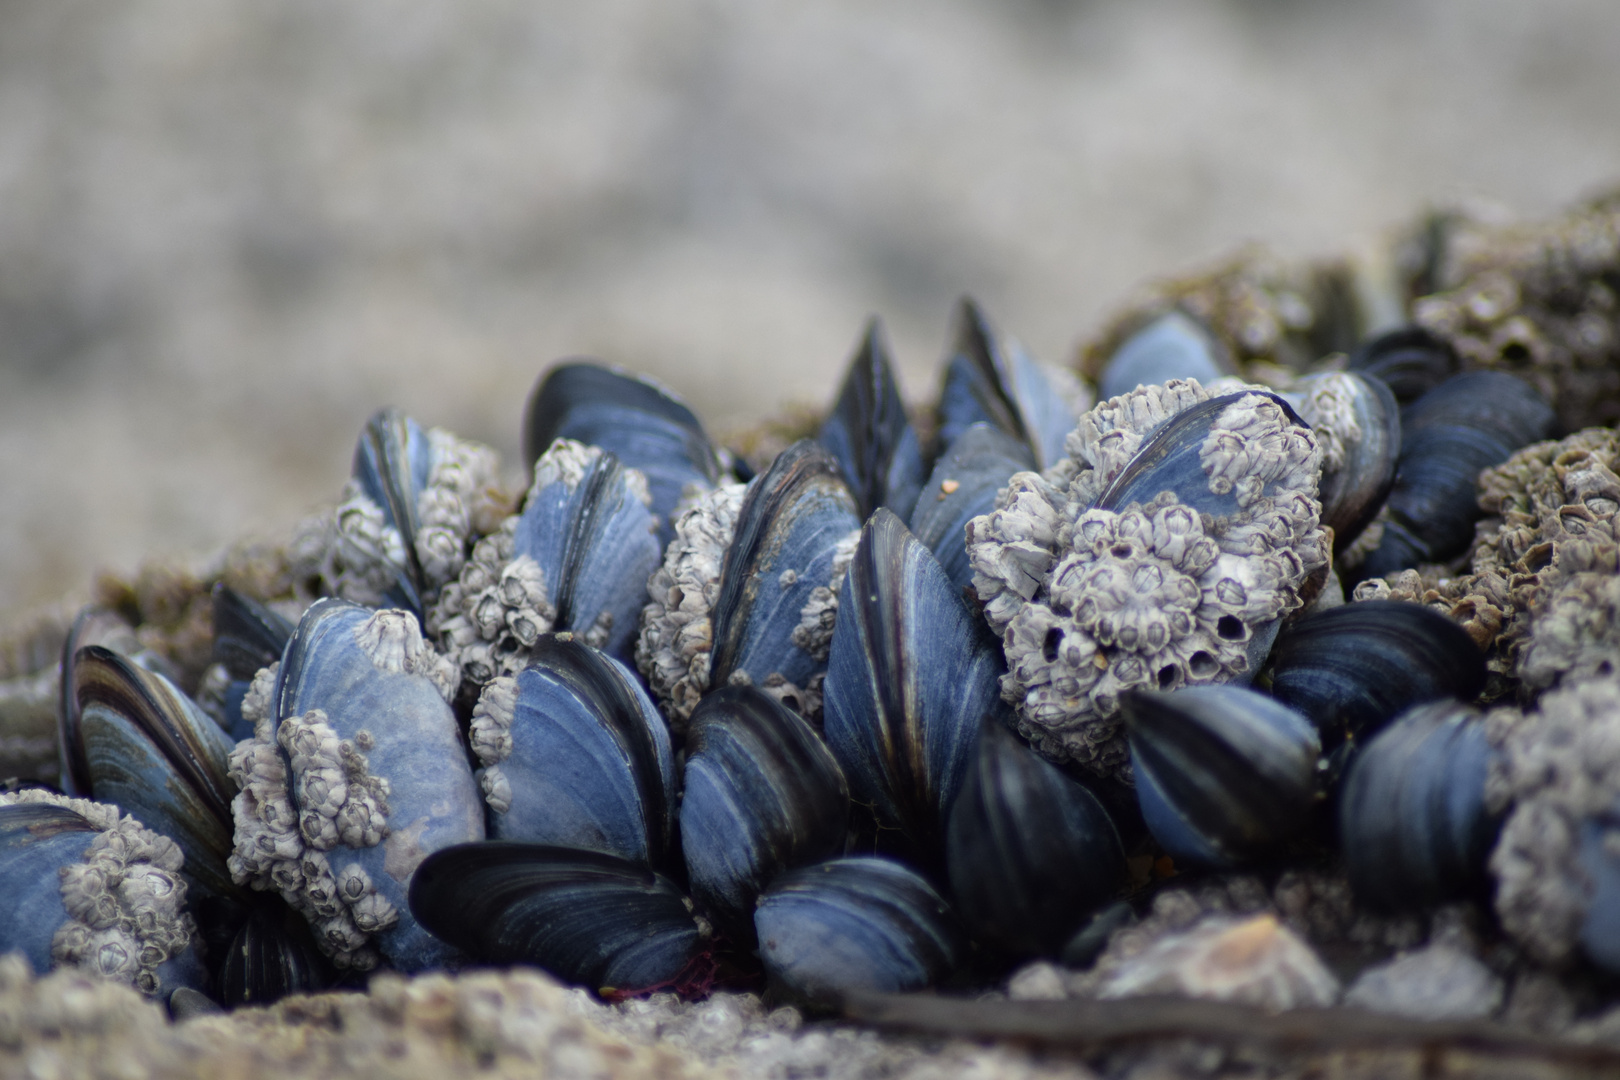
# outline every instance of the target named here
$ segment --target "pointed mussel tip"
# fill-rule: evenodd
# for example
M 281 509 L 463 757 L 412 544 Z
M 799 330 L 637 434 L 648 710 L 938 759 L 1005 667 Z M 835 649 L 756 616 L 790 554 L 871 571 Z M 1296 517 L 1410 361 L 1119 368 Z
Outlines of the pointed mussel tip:
M 1313 434 L 1284 402 L 1258 386 L 1217 397 L 1193 380 L 1175 380 L 1108 399 L 1083 417 L 1067 442 L 1070 457 L 1045 473 L 1016 473 L 998 497 L 995 510 L 970 522 L 967 534 L 976 590 L 992 627 L 1001 634 L 1009 668 L 1002 691 L 1017 707 L 1020 732 L 1050 757 L 1071 758 L 1097 773 L 1128 776 L 1128 757 L 1117 716 L 1120 695 L 1133 688 L 1169 689 L 1250 678 L 1263 660 L 1281 617 L 1298 608 L 1306 580 L 1326 572 L 1329 557 L 1316 494 L 1321 455 Z

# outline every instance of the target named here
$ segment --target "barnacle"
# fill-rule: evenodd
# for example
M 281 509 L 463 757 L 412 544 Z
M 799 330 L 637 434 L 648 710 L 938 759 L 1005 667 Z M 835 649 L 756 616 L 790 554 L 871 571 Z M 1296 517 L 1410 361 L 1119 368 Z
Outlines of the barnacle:
M 1267 396 L 1246 394 L 1216 414 L 1198 452 L 1208 491 L 1232 496 L 1238 509 L 1219 517 L 1184 504 L 1171 489 L 1116 510 L 1092 506 L 1161 424 L 1212 395 L 1196 382 L 1176 380 L 1106 401 L 1084 416 L 1066 444 L 1069 456 L 1044 474 L 1016 473 L 998 498 L 996 511 L 968 523 L 968 544 L 976 588 L 991 626 L 1002 635 L 1009 669 L 1002 695 L 1019 710 L 1020 731 L 1048 756 L 1073 758 L 1099 772 L 1124 772 L 1127 754 L 1115 719 L 1120 692 L 1138 686 L 1164 688 L 1231 680 L 1249 670 L 1256 632 L 1300 604 L 1299 589 L 1328 560 L 1315 494 L 1321 454 L 1311 433 L 1291 423 L 1281 406 Z
M 1612 823 L 1611 811 L 1620 795 L 1620 675 L 1612 674 L 1564 686 L 1543 696 L 1535 713 L 1523 714 L 1513 709 L 1495 710 L 1488 718 L 1487 736 L 1500 751 L 1493 760 L 1486 787 L 1487 802 L 1495 811 L 1511 808 L 1489 865 L 1497 881 L 1495 904 L 1503 926 L 1543 962 L 1561 962 L 1573 953 L 1591 900 L 1593 882 L 1582 862 L 1583 830 L 1596 826 L 1606 850 L 1620 842 L 1620 828 Z
M 1240 919 L 1226 916 L 1210 916 L 1188 930 L 1160 937 L 1138 956 L 1116 969 L 1099 987 L 1098 997 L 1114 998 L 1153 994 L 1170 994 L 1251 1004 L 1275 1010 L 1332 1004 L 1339 996 L 1339 982 L 1312 949 L 1270 913 Z
M 1611 196 L 1549 224 L 1465 230 L 1447 255 L 1446 290 L 1415 302 L 1414 320 L 1451 343 L 1466 365 L 1512 371 L 1528 379 L 1555 405 L 1562 426 L 1569 431 L 1614 422 L 1620 415 L 1620 334 L 1617 330 L 1616 274 L 1620 272 L 1620 200 Z
M 180 873 L 184 858 L 177 844 L 110 806 L 33 789 L 0 794 L 0 806 L 39 803 L 61 806 L 78 814 L 100 831 L 77 863 L 62 868 L 59 889 L 67 917 L 53 935 L 51 954 L 55 964 L 73 966 L 104 979 L 127 983 L 149 996 L 160 990 L 157 968 L 186 949 L 197 931 L 193 919 L 185 909 L 186 885 Z

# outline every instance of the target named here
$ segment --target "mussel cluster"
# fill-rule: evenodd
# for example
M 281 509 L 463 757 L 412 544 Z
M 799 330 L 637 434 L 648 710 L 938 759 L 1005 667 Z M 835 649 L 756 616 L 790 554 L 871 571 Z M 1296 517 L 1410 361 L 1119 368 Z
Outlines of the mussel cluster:
M 289 544 L 286 593 L 213 588 L 212 666 L 197 677 L 143 642 L 117 610 L 87 608 L 62 647 L 58 773 L 0 794 L 0 891 L 14 913 L 0 939 L 39 967 L 70 963 L 166 997 L 183 987 L 231 1005 L 352 981 L 381 966 L 408 972 L 481 964 L 533 964 L 606 997 L 741 984 L 815 1007 L 854 991 L 984 985 L 1035 956 L 1085 965 L 1168 878 L 1308 865 L 1345 876 L 1357 904 L 1374 913 L 1493 903 L 1499 926 L 1534 961 L 1620 971 L 1620 628 L 1620 595 L 1601 612 L 1562 598 L 1576 585 L 1605 596 L 1617 576 L 1620 449 L 1605 430 L 1550 443 L 1563 408 L 1511 372 L 1480 369 L 1431 327 L 1405 326 L 1319 356 L 1302 332 L 1248 350 L 1188 294 L 1139 312 L 1085 368 L 1095 385 L 1036 361 L 964 301 L 932 406 L 907 409 L 876 321 L 863 334 L 836 401 L 817 428 L 765 461 L 713 444 L 693 411 L 652 380 L 585 360 L 544 371 L 522 416 L 528 488 L 517 500 L 500 491 L 494 453 L 385 409 L 364 427 L 341 503 Z M 1173 967 L 1260 948 L 1277 926 L 1246 922 L 1146 951 L 1153 963 L 1107 981 L 1108 995 L 1183 986 Z M 1338 982 L 1306 955 L 1288 960 L 1314 1004 L 1332 1002 Z M 1463 602 L 1466 589 L 1497 590 L 1500 606 Z

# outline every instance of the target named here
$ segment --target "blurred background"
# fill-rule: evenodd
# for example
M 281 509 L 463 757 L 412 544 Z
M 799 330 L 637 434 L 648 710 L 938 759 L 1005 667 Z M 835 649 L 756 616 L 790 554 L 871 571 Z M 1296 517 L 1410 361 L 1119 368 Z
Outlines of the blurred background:
M 1434 205 L 1473 200 L 1535 218 L 1620 181 L 1620 5 L 1611 0 L 827 0 L 434 0 L 415 4 L 318 0 L 0 0 L 0 625 L 39 602 L 87 589 L 97 567 L 128 571 L 146 554 L 202 554 L 243 535 L 284 537 L 301 515 L 339 492 L 364 417 L 389 402 L 515 456 L 522 399 L 546 363 L 589 353 L 657 375 L 687 397 L 715 430 L 737 429 L 785 402 L 826 402 L 869 314 L 884 316 L 910 397 L 931 396 L 953 301 L 968 292 L 1041 358 L 1061 361 L 1146 279 L 1191 268 L 1256 240 L 1291 258 L 1344 251 Z

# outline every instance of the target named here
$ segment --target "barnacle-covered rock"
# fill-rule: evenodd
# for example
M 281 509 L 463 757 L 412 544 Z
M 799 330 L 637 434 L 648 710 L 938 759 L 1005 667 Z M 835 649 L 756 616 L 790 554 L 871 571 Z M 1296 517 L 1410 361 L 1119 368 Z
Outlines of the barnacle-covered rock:
M 1316 493 L 1321 454 L 1314 437 L 1280 401 L 1266 394 L 1242 392 L 1217 399 L 1194 381 L 1174 380 L 1108 400 L 1086 414 L 1067 440 L 1068 457 L 1046 473 L 1015 473 L 992 513 L 969 522 L 968 543 L 975 586 L 991 626 L 1002 635 L 1009 668 L 1002 695 L 1018 709 L 1020 731 L 1048 756 L 1074 759 L 1101 773 L 1125 770 L 1127 753 L 1116 718 L 1119 694 L 1138 686 L 1165 689 L 1231 680 L 1249 673 L 1263 655 L 1276 619 L 1299 606 L 1301 587 L 1329 561 Z M 1193 408 L 1203 411 L 1173 425 L 1165 423 Z M 1183 467 L 1179 474 L 1163 464 L 1172 459 Z
M 187 886 L 180 873 L 184 858 L 177 844 L 110 805 L 34 790 L 0 793 L 0 898 L 9 923 L 0 933 L 0 951 L 20 950 L 38 970 L 69 966 L 107 980 L 128 984 L 150 996 L 171 991 L 181 982 L 201 983 L 201 971 L 190 954 L 194 976 L 187 980 L 176 965 L 196 935 L 196 926 L 185 905 Z
M 1487 735 L 1498 748 L 1487 779 L 1486 798 L 1493 810 L 1510 809 L 1489 865 L 1497 884 L 1495 905 L 1503 925 L 1537 960 L 1559 964 L 1579 950 L 1610 970 L 1620 970 L 1620 858 L 1615 853 L 1620 847 L 1620 676 L 1610 675 L 1561 688 L 1542 697 L 1538 711 L 1526 715 L 1511 709 L 1498 710 L 1489 716 Z
M 1416 301 L 1413 311 L 1417 322 L 1454 346 L 1466 367 L 1504 369 L 1527 378 L 1554 404 L 1562 427 L 1568 431 L 1613 422 L 1620 416 L 1620 305 L 1615 284 L 1620 268 L 1620 199 L 1610 196 L 1550 224 L 1459 231 L 1444 259 L 1442 292 Z
M 1594 676 L 1612 674 L 1620 665 L 1620 547 L 1612 543 L 1592 544 L 1582 542 L 1568 545 L 1560 552 L 1554 571 L 1531 602 L 1529 640 L 1522 646 L 1518 674 L 1527 691 L 1536 691 Z

